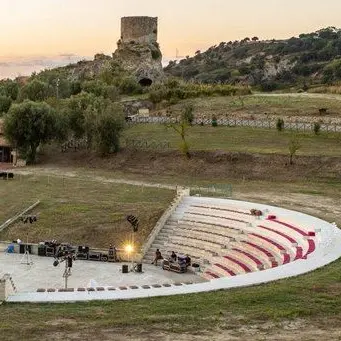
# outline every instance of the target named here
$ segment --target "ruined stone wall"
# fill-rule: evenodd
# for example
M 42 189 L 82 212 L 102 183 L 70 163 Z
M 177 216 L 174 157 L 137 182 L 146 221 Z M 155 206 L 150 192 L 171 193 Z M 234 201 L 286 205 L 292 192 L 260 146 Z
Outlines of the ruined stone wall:
M 121 41 L 124 43 L 129 43 L 133 41 L 136 43 L 152 43 L 157 41 L 158 17 L 137 16 L 139 17 L 125 17 L 121 18 Z

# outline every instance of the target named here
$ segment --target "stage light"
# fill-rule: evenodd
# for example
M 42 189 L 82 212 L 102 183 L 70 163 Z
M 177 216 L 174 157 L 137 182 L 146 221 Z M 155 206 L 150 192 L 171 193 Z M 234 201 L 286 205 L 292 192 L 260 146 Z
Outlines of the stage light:
M 133 250 L 133 246 L 129 244 L 125 246 L 125 250 L 127 253 L 131 253 Z

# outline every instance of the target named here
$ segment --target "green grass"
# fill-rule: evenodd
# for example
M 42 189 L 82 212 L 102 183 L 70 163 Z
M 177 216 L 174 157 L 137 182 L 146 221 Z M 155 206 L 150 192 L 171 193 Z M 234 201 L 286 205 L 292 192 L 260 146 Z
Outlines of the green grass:
M 302 318 L 309 321 L 315 319 L 329 327 L 335 326 L 335 319 L 341 317 L 341 260 L 326 267 L 299 277 L 283 280 L 260 286 L 207 293 L 125 301 L 76 303 L 72 304 L 6 304 L 0 308 L 1 317 L 0 326 L 1 335 L 4 340 L 12 340 L 24 337 L 28 340 L 39 335 L 46 337 L 58 332 L 65 333 L 79 332 L 90 336 L 99 335 L 106 330 L 122 329 L 126 332 L 141 329 L 152 334 L 160 330 L 179 333 L 188 332 L 199 332 L 212 330 L 218 327 L 231 329 L 256 323 Z
M 267 115 L 286 116 L 316 116 L 316 119 L 320 119 L 318 108 L 327 108 L 330 115 L 341 117 L 340 103 L 341 97 L 336 95 L 328 97 L 316 96 L 313 95 L 309 96 L 295 94 L 295 96 L 285 95 L 265 95 L 260 94 L 256 95 L 237 97 L 230 96 L 224 97 L 198 98 L 182 101 L 175 105 L 169 108 L 175 113 L 180 111 L 183 105 L 191 102 L 194 106 L 196 114 L 206 115 L 209 119 L 214 114 L 228 117 L 234 113 L 245 113 L 249 115 L 254 115 L 260 119 L 266 119 Z M 321 118 L 328 120 L 328 116 Z
M 279 132 L 273 129 L 257 129 L 241 127 L 226 127 L 194 126 L 189 128 L 188 133 L 188 141 L 190 145 L 190 150 L 203 150 L 208 151 L 215 150 L 219 150 L 235 152 L 240 152 L 272 154 L 289 154 L 288 144 L 291 138 L 295 135 L 300 140 L 301 147 L 296 155 L 323 156 L 341 156 L 341 139 L 340 134 L 330 133 L 322 133 L 319 135 L 315 135 L 311 132 L 299 132 L 285 131 Z M 180 137 L 174 130 L 163 125 L 153 124 L 140 124 L 131 126 L 124 134 L 124 138 L 129 140 L 138 139 L 149 141 L 164 142 L 169 142 L 171 149 L 178 149 L 180 144 Z
M 158 333 L 187 333 L 202 334 L 209 331 L 222 333 L 226 330 L 241 334 L 240 329 L 270 322 L 275 324 L 285 320 L 304 320 L 307 325 L 316 325 L 323 329 L 338 328 L 341 317 L 341 260 L 308 274 L 259 286 L 198 294 L 124 301 L 59 304 L 5 304 L 0 307 L 0 339 L 9 340 L 25 339 L 29 340 L 53 338 L 67 339 L 81 337 L 108 339 L 114 335 L 124 335 L 128 338 L 144 336 L 153 341 Z M 313 183 L 309 182 L 291 183 L 282 183 L 262 181 L 234 181 L 234 198 L 269 203 L 302 211 L 306 211 L 322 218 L 334 221 L 336 217 L 332 202 L 338 207 L 341 190 L 339 182 Z M 146 198 L 137 192 L 132 196 L 124 194 L 124 190 L 130 186 L 119 187 L 108 184 L 94 183 L 90 182 L 87 186 L 90 193 L 95 193 L 99 185 L 98 193 L 116 192 L 114 201 L 119 198 L 125 203 L 163 200 L 159 190 Z M 66 179 L 63 186 L 52 183 L 55 198 L 67 196 L 77 197 L 70 207 L 76 208 L 77 214 L 87 208 L 83 200 L 79 201 L 83 196 L 80 190 L 84 185 L 70 185 L 75 179 Z M 94 172 L 75 169 L 74 174 L 80 173 L 83 184 L 87 176 L 97 175 L 107 178 L 119 176 L 108 171 Z M 184 175 L 177 178 L 165 177 L 161 175 L 155 177 L 152 181 L 192 184 L 191 180 Z M 40 193 L 45 193 L 45 197 L 52 197 L 47 183 L 47 176 L 41 177 L 31 177 L 31 183 L 43 182 L 38 187 Z M 18 183 L 3 182 L 0 191 L 6 186 L 16 185 L 21 190 Z M 200 185 L 210 185 L 212 181 L 202 179 Z M 68 214 L 68 209 L 60 207 L 62 214 Z M 22 195 L 18 192 L 10 194 L 15 198 Z M 121 214 L 115 209 L 114 220 Z M 103 199 L 105 203 L 110 196 L 106 194 Z
M 124 242 L 131 230 L 125 219 L 127 214 L 134 214 L 139 217 L 141 227 L 138 242 L 141 243 L 149 233 L 158 219 L 174 197 L 174 191 L 155 188 L 150 188 L 120 184 L 104 183 L 97 181 L 93 181 L 89 178 L 69 178 L 41 176 L 18 176 L 12 181 L 1 181 L 0 194 L 2 210 L 0 210 L 0 222 L 2 223 L 40 199 L 42 203 L 32 212 L 38 214 L 38 222 L 28 228 L 30 242 L 36 242 L 48 239 L 54 239 L 76 243 L 83 243 L 96 247 L 106 247 L 110 241 L 119 245 Z M 0 233 L 0 240 L 14 240 L 18 238 L 25 239 L 25 226 L 21 223 L 17 223 Z

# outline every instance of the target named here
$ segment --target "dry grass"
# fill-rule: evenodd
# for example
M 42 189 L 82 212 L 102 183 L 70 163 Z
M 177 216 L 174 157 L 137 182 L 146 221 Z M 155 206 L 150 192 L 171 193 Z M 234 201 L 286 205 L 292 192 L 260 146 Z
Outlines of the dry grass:
M 332 118 L 341 118 L 340 102 L 341 96 L 310 94 L 270 94 L 272 95 L 256 94 L 258 95 L 243 96 L 199 98 L 182 101 L 164 110 L 156 110 L 154 114 L 170 112 L 173 115 L 178 115 L 184 105 L 189 103 L 193 104 L 195 115 L 210 118 L 214 115 L 218 117 L 227 117 L 231 118 L 238 117 L 261 119 L 265 119 L 277 117 L 283 117 L 296 120 L 317 120 L 321 119 L 318 108 L 328 108 L 328 115 L 321 118 L 327 122 Z
M 118 246 L 122 245 L 130 235 L 131 228 L 125 218 L 127 214 L 133 214 L 139 217 L 140 225 L 137 241 L 141 243 L 148 235 L 158 219 L 175 195 L 173 191 L 155 188 L 149 188 L 119 184 L 102 183 L 88 179 L 74 179 L 58 177 L 36 176 L 18 176 L 12 181 L 1 181 L 0 194 L 2 210 L 0 212 L 0 221 L 3 222 L 18 212 L 29 206 L 37 200 L 41 200 L 41 204 L 37 207 L 33 213 L 38 214 L 38 222 L 30 226 L 17 223 L 0 233 L 0 240 L 9 240 L 24 239 L 28 230 L 30 242 L 55 239 L 65 242 L 96 247 L 107 247 L 109 243 L 114 243 Z

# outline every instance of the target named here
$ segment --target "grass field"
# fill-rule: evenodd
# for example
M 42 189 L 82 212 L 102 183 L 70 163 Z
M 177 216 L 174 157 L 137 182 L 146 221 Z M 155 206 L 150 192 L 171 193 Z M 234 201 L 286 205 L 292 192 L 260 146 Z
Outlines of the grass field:
M 295 339 L 302 340 L 316 340 L 316 335 L 325 336 L 332 340 L 339 329 L 341 318 L 341 260 L 326 267 L 299 277 L 248 288 L 192 295 L 127 301 L 75 303 L 71 304 L 5 304 L 0 307 L 0 339 L 9 340 L 25 339 L 78 340 L 86 338 L 108 340 L 166 340 L 169 334 L 173 340 L 227 340 L 231 339 L 274 340 L 287 340 Z M 313 214 L 331 221 L 336 220 L 340 213 L 339 203 L 341 199 L 340 183 L 272 183 L 264 181 L 241 181 L 234 183 L 234 198 L 269 203 Z M 132 186 L 117 186 L 100 180 L 119 176 L 106 171 L 72 170 L 74 176 L 78 172 L 83 175 L 82 186 L 74 179 L 66 179 L 58 184 L 47 185 L 47 169 L 44 176 L 39 175 L 41 170 L 33 168 L 30 170 L 37 175 L 25 183 L 25 189 L 30 191 L 31 195 L 25 194 L 30 200 L 33 192 L 45 193 L 44 197 L 55 202 L 66 197 L 77 203 L 85 201 L 82 193 L 86 176 L 98 175 L 98 181 L 86 185 L 88 193 L 97 193 L 94 197 L 104 201 L 104 211 L 112 207 L 110 199 L 114 202 L 123 201 L 127 205 L 140 201 L 149 202 L 150 208 L 160 204 L 170 194 L 162 195 L 163 191 L 157 190 L 155 198 L 151 195 L 143 198 L 137 189 L 129 194 L 125 193 Z M 3 182 L 0 188 L 0 194 L 10 193 L 12 202 L 24 188 L 19 183 Z M 191 183 L 185 174 L 177 179 L 173 179 L 173 183 Z M 161 176 L 153 178 L 155 182 L 166 182 L 172 178 L 165 178 Z M 17 192 L 7 191 L 4 186 L 13 186 L 17 187 Z M 53 186 L 53 200 L 49 186 Z M 208 179 L 201 184 L 209 184 Z M 146 187 L 143 193 L 149 193 Z M 28 183 L 36 185 L 28 187 Z
M 269 153 L 288 154 L 289 150 L 288 148 L 290 140 L 295 136 L 299 140 L 301 147 L 296 155 L 333 156 L 341 156 L 341 133 L 323 133 L 316 135 L 311 132 L 299 132 L 285 131 L 279 132 L 273 129 L 257 129 L 241 127 L 209 127 L 193 126 L 188 129 L 188 141 L 192 150 L 219 150 L 235 152 L 242 152 L 268 154 Z M 180 137 L 174 130 L 163 125 L 155 124 L 140 124 L 132 125 L 124 134 L 124 138 L 129 140 L 138 139 L 147 141 L 164 142 L 169 142 L 172 149 L 178 149 L 180 142 Z
M 252 328 L 257 331 L 254 326 L 272 322 L 274 330 L 279 329 L 281 321 L 298 321 L 312 331 L 312 326 L 322 328 L 338 328 L 341 317 L 341 260 L 306 275 L 260 286 L 248 288 L 191 295 L 125 301 L 103 302 L 92 302 L 81 304 L 6 304 L 0 308 L 0 329 L 2 340 L 31 340 L 50 337 L 60 340 L 74 335 L 98 339 L 110 340 L 113 335 L 134 335 L 136 341 L 138 336 L 149 335 L 149 340 L 155 340 L 158 332 L 185 333 L 193 333 L 198 335 L 205 332 L 219 331 L 221 335 L 227 331 L 235 336 L 241 336 L 243 329 Z M 309 338 L 299 338 L 299 340 L 313 340 L 313 334 Z M 252 340 L 264 340 L 254 335 Z M 279 335 L 284 330 L 278 330 Z
M 209 118 L 214 114 L 218 116 L 222 116 L 229 115 L 233 113 L 242 113 L 255 116 L 260 119 L 266 119 L 267 115 L 286 116 L 306 116 L 320 118 L 319 113 L 320 108 L 328 108 L 328 115 L 323 117 L 328 122 L 328 116 L 341 117 L 341 96 L 335 95 L 324 96 L 311 94 L 293 94 L 270 95 L 259 94 L 255 95 L 238 97 L 221 97 L 199 98 L 182 101 L 168 108 L 175 113 L 179 113 L 183 105 L 189 103 L 193 104 L 195 109 L 195 113 L 205 115 Z
M 20 223 L 15 224 L 0 233 L 0 240 L 15 240 L 19 238 L 25 240 L 26 230 L 29 234 L 29 241 L 34 242 L 55 239 L 62 242 L 66 242 L 89 245 L 95 247 L 107 247 L 109 242 L 119 246 L 128 238 L 131 228 L 125 218 L 127 214 L 133 214 L 139 217 L 140 224 L 139 243 L 145 239 L 174 196 L 174 192 L 169 190 L 121 184 L 105 183 L 82 178 L 68 178 L 48 176 L 18 176 L 12 181 L 1 181 L 0 194 L 2 210 L 0 212 L 0 222 L 4 222 L 9 218 L 40 199 L 42 203 L 32 212 L 38 214 L 38 222 L 31 226 L 24 225 Z

